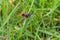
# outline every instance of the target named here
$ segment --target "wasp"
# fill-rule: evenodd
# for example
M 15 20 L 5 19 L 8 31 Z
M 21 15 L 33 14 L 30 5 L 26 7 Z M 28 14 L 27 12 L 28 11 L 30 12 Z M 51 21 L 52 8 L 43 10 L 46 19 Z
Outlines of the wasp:
M 21 12 L 19 15 L 25 18 L 27 18 L 31 15 L 29 13 L 25 12 Z
M 27 18 L 28 17 L 31 15 L 28 13 L 23 13 L 22 16 Z
M 18 22 L 21 23 L 27 18 L 31 16 L 29 13 L 23 11 L 19 13 L 18 14 L 17 16 L 21 17 L 21 20 Z

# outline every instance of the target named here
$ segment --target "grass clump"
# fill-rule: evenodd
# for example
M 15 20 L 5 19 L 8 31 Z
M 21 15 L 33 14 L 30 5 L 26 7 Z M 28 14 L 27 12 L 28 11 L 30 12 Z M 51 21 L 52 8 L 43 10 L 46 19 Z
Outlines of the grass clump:
M 0 40 L 59 40 L 60 38 L 60 11 L 59 13 L 60 9 L 60 0 L 56 1 L 58 0 L 16 0 L 18 1 L 14 0 L 0 0 Z

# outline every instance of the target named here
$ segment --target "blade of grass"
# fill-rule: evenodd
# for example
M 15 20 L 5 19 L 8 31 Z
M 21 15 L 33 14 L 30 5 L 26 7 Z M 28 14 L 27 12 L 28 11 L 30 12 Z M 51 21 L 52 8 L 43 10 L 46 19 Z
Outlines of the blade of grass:
M 44 14 L 44 18 L 46 16 L 49 16 L 50 13 L 54 12 L 54 11 L 60 4 L 58 4 L 59 2 L 58 0 L 55 6 L 54 4 L 54 7 L 51 9 L 50 10 L 45 16 Z
M 31 6 L 30 7 L 28 13 L 30 12 L 34 3 L 34 0 L 32 0 Z
M 49 35 L 54 36 L 58 38 L 60 38 L 60 33 L 59 36 L 50 32 L 49 32 L 45 30 L 38 30 L 41 32 Z
M 9 20 L 12 15 L 12 14 L 16 14 L 13 12 L 15 12 L 17 8 L 20 4 L 20 2 L 18 2 L 14 9 L 12 11 L 4 22 L 1 27 L 3 27 Z

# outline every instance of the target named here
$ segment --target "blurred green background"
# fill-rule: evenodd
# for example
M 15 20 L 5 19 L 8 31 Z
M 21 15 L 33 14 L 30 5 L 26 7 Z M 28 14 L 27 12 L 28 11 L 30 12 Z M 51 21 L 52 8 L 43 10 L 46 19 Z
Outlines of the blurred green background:
M 60 40 L 60 0 L 0 0 L 0 40 Z

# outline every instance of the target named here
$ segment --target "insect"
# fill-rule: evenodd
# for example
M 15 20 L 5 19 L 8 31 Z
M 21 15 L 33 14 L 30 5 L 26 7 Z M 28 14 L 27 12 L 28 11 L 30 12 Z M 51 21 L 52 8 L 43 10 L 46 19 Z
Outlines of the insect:
M 17 16 L 21 17 L 20 21 L 19 22 L 21 23 L 27 18 L 32 15 L 30 15 L 30 14 L 24 11 L 23 11 L 19 13 L 18 14 Z
M 31 15 L 29 13 L 25 12 L 21 12 L 20 15 L 21 16 L 25 18 L 29 17 Z
M 28 17 L 31 15 L 28 13 L 23 13 L 22 16 L 27 18 Z

